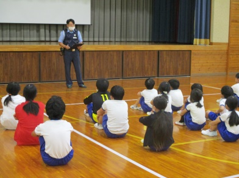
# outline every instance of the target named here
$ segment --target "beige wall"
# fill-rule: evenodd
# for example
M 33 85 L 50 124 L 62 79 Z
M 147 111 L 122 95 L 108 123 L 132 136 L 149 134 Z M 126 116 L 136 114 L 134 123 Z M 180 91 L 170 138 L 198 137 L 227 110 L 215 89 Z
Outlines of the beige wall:
M 211 21 L 211 36 L 210 41 L 214 43 L 228 43 L 229 29 L 229 23 L 230 5 L 230 0 L 212 0 L 212 4 Z

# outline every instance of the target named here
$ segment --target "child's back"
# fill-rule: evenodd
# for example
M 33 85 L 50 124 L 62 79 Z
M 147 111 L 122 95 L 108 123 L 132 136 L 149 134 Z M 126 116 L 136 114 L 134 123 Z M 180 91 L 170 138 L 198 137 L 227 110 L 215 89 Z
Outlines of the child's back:
M 158 93 L 156 89 L 152 88 L 154 89 L 146 89 L 141 92 L 142 97 L 144 97 L 144 102 L 151 108 L 152 108 L 151 101 L 156 97 Z
M 87 105 L 87 112 L 85 109 L 85 114 L 89 116 L 91 116 L 90 117 L 94 123 L 98 123 L 97 114 L 97 112 L 101 107 L 104 101 L 109 100 L 110 98 L 110 93 L 107 91 L 109 84 L 108 80 L 107 80 L 103 78 L 97 80 L 96 85 L 98 91 L 97 92 L 90 95 L 83 100 L 84 104 Z
M 57 159 L 61 159 L 68 155 L 69 153 L 72 149 L 71 142 L 70 137 L 71 139 L 71 133 L 73 129 L 72 125 L 68 122 L 64 120 L 50 120 L 41 124 L 36 127 L 35 132 L 36 134 L 41 136 L 40 141 L 41 145 L 45 145 L 45 147 L 41 147 L 41 151 L 44 151 L 52 157 Z M 59 138 L 61 139 L 56 139 Z
M 127 132 L 129 128 L 128 119 L 128 104 L 123 100 L 108 100 L 104 102 L 102 106 L 103 110 L 105 110 L 107 114 L 108 119 L 107 124 L 107 126 L 110 132 L 114 134 L 122 134 Z
M 1 120 L 1 123 L 5 129 L 15 130 L 18 122 L 14 117 L 15 113 L 15 108 L 20 104 L 24 102 L 25 102 L 25 98 L 19 95 L 11 96 L 12 101 L 7 104 L 9 105 L 5 105 L 4 102 L 7 97 L 9 97 L 9 95 L 7 95 L 3 97 L 1 101 L 2 102 L 3 110 L 0 120 Z
M 170 84 L 171 89 L 169 93 L 170 97 L 171 95 L 172 101 L 172 110 L 175 111 L 176 111 L 180 110 L 184 103 L 184 100 L 182 92 L 179 88 L 180 84 L 178 80 L 176 79 L 171 79 L 167 82 Z
M 169 95 L 171 96 L 172 100 L 172 105 L 176 107 L 182 107 L 183 105 L 183 95 L 181 90 L 179 89 L 173 89 L 175 90 L 170 90 Z

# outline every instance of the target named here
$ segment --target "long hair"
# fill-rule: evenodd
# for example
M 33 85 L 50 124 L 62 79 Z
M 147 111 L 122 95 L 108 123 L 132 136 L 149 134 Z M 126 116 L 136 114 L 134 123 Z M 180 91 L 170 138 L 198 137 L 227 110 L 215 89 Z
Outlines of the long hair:
M 37 88 L 32 84 L 28 84 L 27 87 L 26 85 L 23 91 L 23 94 L 26 99 L 26 101 L 30 101 L 25 105 L 23 106 L 23 110 L 28 114 L 38 115 L 39 109 L 39 105 L 37 103 L 33 102 L 33 101 L 36 96 L 37 92 Z
M 167 100 L 165 97 L 161 96 L 156 96 L 153 101 L 153 105 L 158 109 L 161 110 L 155 114 L 156 118 L 152 125 L 153 129 L 153 138 L 156 151 L 160 151 L 164 146 L 166 142 L 172 134 L 170 129 L 167 129 L 171 127 L 172 127 L 172 123 L 168 117 L 169 117 L 164 111 L 167 105 Z
M 163 96 L 168 100 L 168 95 L 167 94 L 169 93 L 170 89 L 170 84 L 167 82 L 163 82 L 159 85 L 158 92 L 160 92 L 162 95 Z
M 161 151 L 159 150 L 163 149 L 167 141 L 171 136 L 172 134 L 172 130 L 168 128 L 172 127 L 172 123 L 169 117 L 164 111 L 165 110 L 160 110 L 159 112 L 155 114 L 156 116 L 156 118 L 153 124 L 153 136 L 154 144 L 156 151 Z
M 201 105 L 200 101 L 202 98 L 203 94 L 201 90 L 197 88 L 196 88 L 192 90 L 190 96 L 191 103 L 192 102 L 197 102 L 197 105 L 195 105 L 199 108 L 203 107 L 202 106 L 202 103 Z
M 9 102 L 13 101 L 12 100 L 12 97 L 10 96 L 14 96 L 18 94 L 20 90 L 20 86 L 19 83 L 13 82 L 12 82 L 8 84 L 6 90 L 6 91 L 8 94 L 9 95 L 5 98 L 4 102 L 4 106 L 8 106 Z
M 231 112 L 231 114 L 229 116 L 229 125 L 232 126 L 237 125 L 235 126 L 239 125 L 239 117 L 236 112 L 236 109 L 238 105 L 238 101 L 236 97 L 235 96 L 231 96 L 227 98 L 226 103 L 226 104 Z

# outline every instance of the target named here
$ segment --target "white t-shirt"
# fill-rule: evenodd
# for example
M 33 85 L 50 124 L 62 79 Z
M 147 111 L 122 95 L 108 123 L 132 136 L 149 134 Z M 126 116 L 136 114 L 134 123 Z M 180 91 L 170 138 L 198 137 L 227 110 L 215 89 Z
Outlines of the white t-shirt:
M 146 89 L 141 92 L 141 96 L 144 97 L 144 100 L 147 105 L 151 108 L 152 108 L 152 106 L 150 102 L 158 95 L 158 93 L 156 89 Z
M 224 113 L 228 112 L 228 111 L 225 106 L 226 106 L 225 102 L 226 104 L 226 99 L 224 98 L 222 98 L 219 103 L 219 106 L 224 106 L 225 107 L 223 111 L 219 113 L 221 114 L 220 115 L 224 114 Z
M 183 102 L 184 100 L 182 92 L 180 89 L 176 89 L 174 90 L 170 90 L 169 95 L 171 96 L 172 100 L 172 105 L 176 107 L 182 107 L 184 102 Z
M 225 125 L 227 129 L 230 133 L 237 134 L 235 135 L 239 134 L 239 125 L 235 126 L 237 125 L 231 126 L 229 124 L 229 117 L 231 113 L 231 111 L 229 111 L 225 113 L 220 116 L 221 121 L 225 122 Z M 239 117 L 239 113 L 237 110 L 236 112 Z
M 232 88 L 234 93 L 239 97 L 239 83 L 235 84 L 232 86 Z
M 72 148 L 70 144 L 71 140 L 71 133 L 73 129 L 72 125 L 68 122 L 64 120 L 50 120 L 38 125 L 35 129 L 35 133 L 40 136 L 43 136 L 45 143 L 45 152 L 51 156 L 53 158 L 59 159 L 63 158 L 68 155 Z
M 8 106 L 5 106 L 4 104 L 4 100 L 9 96 L 7 95 L 3 97 L 1 101 L 2 102 L 3 110 L 2 114 L 0 118 L 1 123 L 4 128 L 11 130 L 15 130 L 18 123 L 18 121 L 14 119 L 15 112 L 15 108 L 20 104 L 26 101 L 24 97 L 20 95 L 11 96 L 12 99 L 13 100 L 8 103 Z
M 168 95 L 168 101 L 167 105 L 165 109 L 166 112 L 172 113 L 172 106 L 171 108 L 172 103 L 172 99 L 170 95 L 168 93 L 167 97 Z M 162 96 L 162 94 L 157 95 L 160 96 Z
M 190 111 L 190 112 L 192 119 L 193 122 L 200 125 L 206 122 L 205 113 L 205 109 L 203 105 L 201 108 L 200 108 L 196 106 L 197 104 L 197 102 L 193 102 L 195 103 L 191 103 L 187 105 L 186 109 L 189 111 Z
M 204 98 L 202 96 L 202 100 L 201 98 L 200 102 L 203 106 L 204 104 Z M 190 95 L 187 99 L 188 102 L 191 103 L 190 97 Z
M 107 126 L 109 131 L 114 134 L 123 134 L 127 132 L 129 128 L 128 119 L 128 107 L 127 103 L 123 100 L 106 100 L 102 105 L 102 109 L 105 110 L 108 117 Z

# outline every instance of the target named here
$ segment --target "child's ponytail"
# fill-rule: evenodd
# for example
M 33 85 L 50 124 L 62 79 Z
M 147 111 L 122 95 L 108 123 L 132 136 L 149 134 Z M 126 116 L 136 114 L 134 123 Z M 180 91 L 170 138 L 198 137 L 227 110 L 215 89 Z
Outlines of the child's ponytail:
M 12 100 L 10 93 L 5 99 L 4 102 L 4 106 L 8 106 L 9 102 L 13 101 Z
M 237 111 L 233 110 L 230 115 L 229 118 L 229 124 L 231 127 L 235 125 L 237 125 L 235 126 L 239 125 L 239 117 L 236 112 Z

